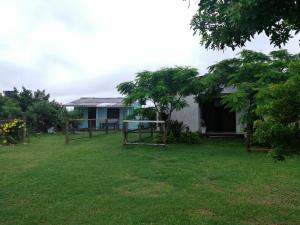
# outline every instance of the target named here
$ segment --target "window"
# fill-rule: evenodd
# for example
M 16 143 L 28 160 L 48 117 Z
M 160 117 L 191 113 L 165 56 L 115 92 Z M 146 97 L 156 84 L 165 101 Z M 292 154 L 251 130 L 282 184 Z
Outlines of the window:
M 119 119 L 120 109 L 121 108 L 108 108 L 107 111 L 107 119 Z

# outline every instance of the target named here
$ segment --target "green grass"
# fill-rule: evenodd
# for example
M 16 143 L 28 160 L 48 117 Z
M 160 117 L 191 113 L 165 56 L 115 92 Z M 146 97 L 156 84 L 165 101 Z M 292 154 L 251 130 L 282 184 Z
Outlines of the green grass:
M 161 224 L 165 225 L 204 224 L 300 224 L 300 156 L 288 158 L 286 162 L 274 162 L 265 153 L 246 153 L 242 140 L 222 140 L 214 139 L 204 140 L 198 145 L 170 145 L 164 149 L 160 147 L 123 147 L 121 134 L 101 135 L 91 139 L 72 140 L 69 146 L 64 145 L 64 137 L 60 135 L 32 137 L 31 144 L 6 147 L 0 147 L 0 225 L 47 224 L 55 225 L 62 224 L 116 224 L 120 225 L 131 224 Z

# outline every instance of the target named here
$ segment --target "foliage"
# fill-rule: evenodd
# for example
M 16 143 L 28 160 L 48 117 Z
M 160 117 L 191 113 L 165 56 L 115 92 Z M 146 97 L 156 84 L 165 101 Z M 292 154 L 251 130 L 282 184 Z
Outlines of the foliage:
M 15 144 L 19 142 L 20 140 L 20 134 L 25 125 L 24 121 L 23 121 L 19 119 L 15 119 L 13 120 L 9 120 L 5 122 L 0 125 L 0 140 L 1 140 L 3 144 Z
M 33 130 L 37 132 L 46 132 L 50 127 L 54 127 L 61 128 L 62 126 L 62 119 L 63 107 L 57 103 L 56 102 L 42 101 L 41 101 L 33 103 L 28 109 L 27 113 L 27 118 L 28 123 Z
M 171 131 L 167 136 L 167 143 L 169 144 L 180 143 L 180 139 L 179 141 L 177 140 L 176 139 Z M 160 141 L 159 143 L 161 143 Z
M 254 136 L 258 143 L 265 144 L 270 144 L 272 148 L 271 156 L 275 159 L 279 160 L 283 160 L 285 155 L 292 153 L 291 147 L 294 140 L 295 141 L 297 137 L 298 131 L 297 127 L 294 124 L 284 125 L 271 118 L 267 118 L 263 120 L 259 120 L 255 121 L 255 131 Z
M 181 138 L 182 131 L 184 130 L 185 126 L 183 123 L 184 122 L 178 122 L 176 119 L 175 121 L 171 121 L 170 124 L 170 130 L 172 135 L 175 139 L 175 141 L 179 143 Z M 169 133 L 168 137 L 169 139 L 169 135 L 170 135 Z
M 42 91 L 38 89 L 37 91 L 33 92 L 32 91 L 27 89 L 24 87 L 22 87 L 22 91 L 19 92 L 16 88 L 10 93 L 9 97 L 15 101 L 16 102 L 17 102 L 20 107 L 23 113 L 27 111 L 29 107 L 33 105 L 33 103 L 41 101 L 49 101 L 50 95 L 48 94 L 46 94 L 45 90 Z
M 284 154 L 288 153 L 292 144 L 296 139 L 299 134 L 300 108 L 300 61 L 291 63 L 289 68 L 290 78 L 286 81 L 275 84 L 270 84 L 263 88 L 261 88 L 257 96 L 258 106 L 255 112 L 262 118 L 255 123 L 255 131 L 254 136 L 259 143 L 271 143 L 273 150 L 273 155 L 275 158 L 282 159 Z
M 30 129 L 34 131 L 41 132 L 46 132 L 48 128 L 53 127 L 58 129 L 62 129 L 63 124 L 68 114 L 63 106 L 58 103 L 54 101 L 49 101 L 50 95 L 45 92 L 45 90 L 40 90 L 32 91 L 22 87 L 22 91 L 19 91 L 15 88 L 11 91 L 5 96 L 0 95 L 0 118 L 8 119 L 9 118 L 19 118 L 25 116 L 27 117 L 27 124 Z
M 187 106 L 187 103 L 184 97 L 190 95 L 194 87 L 195 78 L 198 74 L 197 69 L 193 68 L 185 67 L 175 67 L 173 68 L 164 68 L 154 72 L 150 71 L 145 71 L 137 73 L 136 79 L 134 81 L 126 82 L 122 83 L 117 86 L 118 91 L 125 96 L 125 103 L 130 104 L 138 100 L 142 104 L 146 104 L 147 101 L 151 101 L 154 105 L 156 112 L 158 112 L 161 120 L 163 115 L 163 114 L 167 115 L 166 122 L 167 120 L 167 131 L 169 128 L 169 124 L 171 117 L 173 111 L 181 109 Z
M 244 50 L 239 54 L 239 58 L 227 59 L 209 67 L 209 71 L 203 78 L 199 80 L 197 99 L 200 102 L 210 101 L 211 99 L 220 97 L 222 100 L 221 102 L 228 108 L 233 111 L 244 111 L 242 121 L 251 131 L 252 129 L 253 123 L 257 118 L 255 111 L 257 104 L 255 98 L 260 88 L 270 83 L 277 83 L 287 79 L 288 75 L 288 64 L 296 60 L 296 56 L 288 54 L 286 50 L 273 51 L 268 55 L 261 53 L 248 50 Z M 231 93 L 223 94 L 222 92 L 224 88 L 232 89 Z
M 200 134 L 197 132 L 192 132 L 188 131 L 183 133 L 182 133 L 180 142 L 182 143 L 191 144 L 199 144 L 201 140 L 200 139 Z
M 13 118 L 19 117 L 21 114 L 21 110 L 17 103 L 12 99 L 8 97 L 4 96 L 3 97 L 0 93 L 0 119 L 4 119 Z
M 194 34 L 198 33 L 201 37 L 201 44 L 204 44 L 206 48 L 219 49 L 223 49 L 227 46 L 233 49 L 244 46 L 246 42 L 251 40 L 255 34 L 259 34 L 263 32 L 269 37 L 272 44 L 279 47 L 285 44 L 292 37 L 294 32 L 297 33 L 300 31 L 300 3 L 298 0 L 294 1 L 288 0 L 258 0 L 229 0 L 225 1 L 207 0 L 199 0 L 198 9 L 191 22 L 191 26 L 194 31 Z
M 156 111 L 154 107 L 150 107 L 146 108 L 138 108 L 134 109 L 132 113 L 129 115 L 128 115 L 127 119 L 137 119 L 135 118 L 143 119 L 152 120 L 156 120 Z
M 75 109 L 71 111 L 64 110 L 63 113 L 63 118 L 60 119 L 62 123 L 66 122 L 67 120 L 69 121 L 69 125 L 73 128 L 78 128 L 81 122 L 82 121 L 76 121 L 76 119 L 81 119 L 82 117 L 83 116 L 81 111 Z
M 224 60 L 210 67 L 208 72 L 205 76 L 198 80 L 197 101 L 200 102 L 211 101 L 216 98 L 221 98 L 221 103 L 232 111 L 239 111 L 243 113 L 241 122 L 246 126 L 247 132 L 252 132 L 257 128 L 256 136 L 260 143 L 267 143 L 275 149 L 275 146 L 285 146 L 284 149 L 288 149 L 283 141 L 295 139 L 293 132 L 297 130 L 291 127 L 297 127 L 296 123 L 299 119 L 299 89 L 300 85 L 299 81 L 299 73 L 300 69 L 299 59 L 299 55 L 293 55 L 284 50 L 273 51 L 268 56 L 262 53 L 246 50 L 244 50 L 240 53 L 238 58 Z M 290 138 L 284 137 L 280 138 L 280 129 L 284 135 L 290 135 Z M 223 94 L 224 88 L 231 89 L 230 93 Z M 254 128 L 255 121 L 257 122 Z

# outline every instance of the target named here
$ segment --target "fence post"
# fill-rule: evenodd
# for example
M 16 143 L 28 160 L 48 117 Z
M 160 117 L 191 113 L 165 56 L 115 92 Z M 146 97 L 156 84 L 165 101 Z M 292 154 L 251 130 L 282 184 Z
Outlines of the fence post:
M 66 121 L 65 126 L 65 144 L 69 144 L 69 133 L 68 128 L 69 130 L 69 125 L 68 121 Z
M 105 123 L 105 133 L 108 134 L 108 120 L 106 118 Z
M 123 143 L 124 145 L 128 143 L 128 122 L 123 122 L 123 132 L 124 136 Z
M 141 131 L 142 127 L 142 123 L 140 122 L 139 121 L 138 129 L 139 141 L 141 141 L 142 136 Z
M 24 125 L 22 135 L 22 143 L 24 144 L 26 142 L 27 130 L 27 125 L 25 113 L 21 116 L 23 117 L 23 121 Z
M 248 152 L 250 151 L 251 147 L 251 134 L 250 129 L 247 128 L 246 135 L 246 148 Z
M 153 128 L 154 130 L 152 122 L 150 126 L 151 128 L 151 138 L 153 138 Z
M 163 128 L 163 144 L 166 144 L 167 139 L 166 130 L 166 123 L 161 124 L 164 126 L 162 126 Z
M 88 120 L 88 126 L 89 134 L 89 138 L 92 138 L 92 129 L 91 124 L 92 126 L 91 120 Z

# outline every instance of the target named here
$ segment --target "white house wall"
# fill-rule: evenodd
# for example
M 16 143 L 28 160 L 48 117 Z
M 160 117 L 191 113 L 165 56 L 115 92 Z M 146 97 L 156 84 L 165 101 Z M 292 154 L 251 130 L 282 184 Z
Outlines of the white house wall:
M 201 130 L 201 126 L 200 123 L 202 119 L 201 110 L 201 108 L 198 103 L 195 102 L 194 97 L 195 96 L 189 96 L 185 98 L 189 106 L 186 107 L 178 111 L 174 111 L 172 115 L 172 120 L 182 121 L 185 125 L 189 127 L 191 131 L 196 132 Z M 244 128 L 240 121 L 241 115 L 242 117 L 243 112 L 237 112 L 236 115 L 236 133 L 239 134 L 243 134 L 244 130 Z M 233 90 L 228 88 L 226 91 L 229 92 Z
M 189 106 L 186 107 L 178 111 L 174 111 L 171 119 L 174 120 L 182 121 L 184 124 L 185 125 L 189 127 L 190 131 L 197 132 L 195 131 L 199 131 L 200 119 L 199 121 L 200 113 L 199 108 L 199 104 L 195 102 L 194 97 L 195 96 L 189 96 L 185 98 Z
M 239 134 L 243 134 L 244 132 L 244 127 L 241 123 L 241 118 L 243 114 L 243 112 L 236 112 L 236 133 Z

